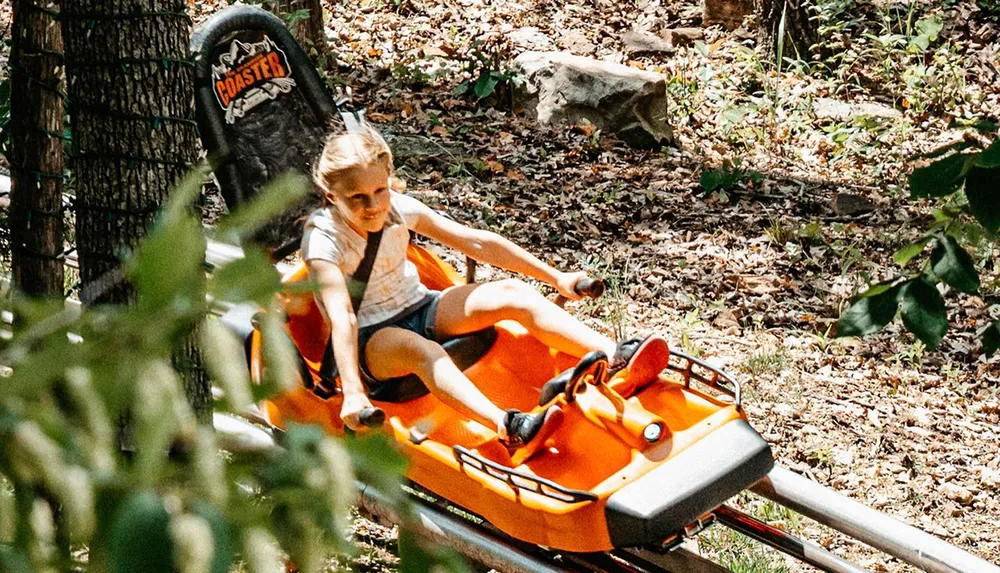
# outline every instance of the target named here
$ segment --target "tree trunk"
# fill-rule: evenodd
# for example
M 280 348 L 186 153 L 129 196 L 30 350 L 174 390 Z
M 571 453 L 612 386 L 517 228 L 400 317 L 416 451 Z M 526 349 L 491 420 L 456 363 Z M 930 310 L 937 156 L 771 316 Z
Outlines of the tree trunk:
M 325 32 L 322 9 L 320 0 L 274 0 L 271 4 L 273 13 L 280 17 L 287 23 L 292 15 L 302 10 L 307 10 L 310 16 L 301 19 L 293 18 L 295 20 L 289 28 L 295 38 L 302 46 L 315 64 L 326 52 Z
M 119 256 L 125 250 L 134 248 L 154 219 L 157 209 L 197 157 L 199 145 L 193 114 L 193 68 L 189 54 L 190 22 L 184 0 L 64 0 L 62 14 L 73 131 L 71 165 L 76 196 L 77 243 L 85 303 L 130 303 L 134 290 L 121 279 Z M 211 392 L 194 345 L 190 340 L 175 355 L 175 363 L 187 366 L 185 374 L 189 399 L 202 421 L 211 420 Z
M 63 45 L 56 4 L 41 0 L 16 0 L 14 7 L 11 60 L 11 74 L 10 129 L 12 263 L 14 286 L 28 294 L 64 296 L 62 184 L 64 163 L 63 152 Z
M 816 22 L 811 18 L 814 14 L 810 0 L 754 0 L 756 4 L 756 11 L 759 17 L 758 34 L 758 43 L 780 68 L 786 58 L 809 61 L 812 47 L 819 41 Z

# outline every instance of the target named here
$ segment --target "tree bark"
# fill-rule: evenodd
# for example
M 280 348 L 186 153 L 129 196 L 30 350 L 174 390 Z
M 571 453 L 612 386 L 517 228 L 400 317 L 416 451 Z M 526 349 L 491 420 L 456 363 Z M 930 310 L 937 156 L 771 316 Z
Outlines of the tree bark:
M 755 0 L 756 12 L 759 18 L 758 31 L 758 43 L 780 68 L 787 58 L 809 61 L 813 46 L 819 41 L 816 21 L 811 18 L 814 14 L 810 0 Z M 783 34 L 781 29 L 783 18 L 784 22 Z M 779 59 L 779 45 L 782 46 Z
M 288 17 L 300 10 L 308 10 L 310 17 L 294 22 L 289 28 L 295 38 L 302 46 L 315 64 L 319 58 L 326 53 L 325 28 L 323 22 L 322 6 L 320 0 L 274 0 L 271 4 L 273 12 L 287 22 Z
M 71 164 L 75 194 L 76 230 L 84 298 L 87 303 L 128 303 L 134 298 L 133 288 L 121 279 L 119 257 L 123 251 L 134 248 L 151 224 L 160 205 L 198 156 L 199 144 L 193 113 L 193 68 L 189 53 L 190 24 L 185 0 L 64 0 L 62 17 L 73 131 Z M 174 357 L 186 379 L 189 400 L 202 421 L 211 420 L 211 392 L 195 346 L 189 339 Z
M 14 285 L 23 292 L 35 295 L 63 296 L 64 292 L 62 182 L 64 165 L 63 148 L 63 46 L 61 30 L 57 20 L 59 5 L 43 0 L 18 0 L 14 3 L 11 60 L 10 144 L 11 188 L 12 265 Z

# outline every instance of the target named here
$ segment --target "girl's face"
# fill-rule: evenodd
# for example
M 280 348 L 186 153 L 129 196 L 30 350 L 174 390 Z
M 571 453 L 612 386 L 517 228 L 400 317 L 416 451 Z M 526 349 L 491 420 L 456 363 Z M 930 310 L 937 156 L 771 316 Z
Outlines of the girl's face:
M 327 194 L 328 199 L 335 205 L 351 227 L 364 237 L 369 232 L 377 232 L 383 228 L 390 206 L 389 172 L 385 165 L 377 164 L 366 166 L 353 168 L 346 173 L 344 177 L 334 184 L 332 191 Z

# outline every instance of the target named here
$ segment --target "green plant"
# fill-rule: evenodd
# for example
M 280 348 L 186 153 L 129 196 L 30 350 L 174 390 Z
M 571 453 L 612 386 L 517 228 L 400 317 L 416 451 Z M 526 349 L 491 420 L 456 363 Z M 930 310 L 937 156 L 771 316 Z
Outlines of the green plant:
M 879 331 L 899 313 L 906 328 L 930 349 L 935 349 L 948 329 L 944 300 L 937 286 L 943 283 L 960 292 L 972 294 L 979 293 L 981 287 L 979 274 L 972 257 L 956 239 L 969 236 L 971 226 L 981 227 L 982 233 L 975 235 L 993 237 L 1000 229 L 1000 210 L 993 198 L 996 182 L 1000 176 L 1000 139 L 996 139 L 983 149 L 976 149 L 976 140 L 969 138 L 935 151 L 927 158 L 935 161 L 913 171 L 909 180 L 911 197 L 949 199 L 964 188 L 965 202 L 935 210 L 935 221 L 927 232 L 916 241 L 898 250 L 893 258 L 904 271 L 911 261 L 923 252 L 928 244 L 932 245 L 930 260 L 918 270 L 905 273 L 871 286 L 855 298 L 837 323 L 837 336 L 862 336 Z M 1000 347 L 1000 322 L 994 322 L 980 332 L 983 352 L 990 355 Z
M 474 39 L 458 57 L 465 79 L 455 88 L 455 94 L 470 94 L 480 101 L 492 97 L 497 104 L 511 105 L 514 88 L 522 81 L 520 76 L 509 64 L 513 51 L 512 41 L 506 35 L 490 33 Z
M 788 356 L 782 348 L 767 347 L 754 351 L 745 363 L 745 368 L 751 375 L 755 377 L 766 374 L 776 374 L 781 372 L 787 366 Z
M 699 537 L 699 543 L 713 554 L 713 560 L 724 568 L 735 573 L 789 573 L 789 568 L 780 555 L 766 546 L 740 533 L 716 526 Z
M 792 231 L 783 225 L 779 217 L 770 217 L 768 226 L 764 232 L 771 242 L 777 245 L 784 245 L 792 236 Z
M 888 4 L 858 6 L 854 1 L 824 0 L 817 3 L 822 52 L 828 56 L 813 68 L 835 77 L 840 91 L 862 90 L 877 96 L 887 96 L 899 105 L 921 114 L 933 111 L 947 113 L 960 104 L 978 102 L 983 96 L 977 89 L 970 89 L 959 48 L 950 42 L 941 42 L 940 34 L 943 29 L 943 21 L 937 13 L 918 14 L 919 4 L 911 3 L 905 6 Z
M 724 160 L 720 167 L 713 169 L 704 169 L 700 176 L 699 182 L 703 190 L 707 193 L 715 191 L 725 192 L 741 185 L 745 185 L 749 182 L 757 184 L 763 181 L 763 175 L 755 170 L 741 169 L 741 160 L 737 157 L 734 161 Z
M 621 340 L 627 337 L 635 326 L 627 308 L 631 300 L 628 290 L 628 286 L 634 277 L 634 271 L 630 269 L 630 260 L 625 261 L 620 271 L 615 268 L 612 258 L 587 257 L 583 262 L 583 267 L 591 277 L 601 279 L 605 284 L 605 291 L 600 299 L 583 299 L 580 312 L 601 318 L 610 326 L 613 337 L 617 340 Z
M 805 458 L 808 463 L 814 467 L 829 469 L 833 466 L 833 455 L 831 449 L 827 446 L 812 448 L 806 454 Z
M 891 359 L 912 368 L 919 368 L 926 350 L 926 346 L 921 341 L 917 340 L 911 344 L 907 345 L 901 350 L 893 354 Z
M 392 66 L 391 71 L 393 77 L 406 84 L 416 87 L 423 87 L 431 85 L 440 79 L 455 72 L 448 64 L 448 60 L 436 57 L 411 57 Z
M 274 304 L 281 279 L 264 252 L 247 247 L 246 256 L 205 277 L 204 256 L 206 241 L 199 218 L 190 209 L 206 171 L 200 169 L 177 188 L 152 231 L 128 258 L 124 268 L 136 292 L 136 303 L 125 308 L 85 307 L 80 313 L 64 310 L 64 301 L 29 299 L 7 291 L 0 299 L 0 445 L 0 568 L 9 571 L 61 571 L 85 568 L 94 571 L 198 571 L 227 572 L 240 554 L 249 572 L 278 571 L 284 552 L 304 571 L 320 571 L 329 551 L 350 552 L 346 536 L 348 508 L 354 498 L 354 474 L 400 500 L 398 481 L 404 462 L 384 437 L 344 442 L 330 438 L 318 427 L 289 425 L 280 450 L 265 458 L 220 452 L 213 429 L 198 426 L 169 357 L 192 328 L 200 328 L 207 367 L 226 398 L 217 407 L 232 414 L 297 382 L 298 365 Z M 206 313 L 209 299 L 226 304 L 252 303 L 269 309 L 260 319 L 266 354 L 263 384 L 250 386 L 242 343 Z M 306 193 L 305 179 L 284 178 L 254 202 L 229 217 L 213 233 L 219 240 L 246 236 Z M 410 540 L 401 557 L 426 564 L 428 553 Z

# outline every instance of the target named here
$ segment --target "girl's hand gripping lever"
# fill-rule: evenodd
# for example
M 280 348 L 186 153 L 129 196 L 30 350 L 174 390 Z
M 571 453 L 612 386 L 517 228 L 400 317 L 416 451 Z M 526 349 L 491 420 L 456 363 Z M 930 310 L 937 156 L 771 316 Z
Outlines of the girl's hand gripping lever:
M 574 292 L 581 297 L 598 298 L 604 294 L 605 286 L 603 280 L 584 276 L 576 282 L 573 288 Z M 556 305 L 563 307 L 568 299 L 560 293 L 555 300 Z
M 382 426 L 385 421 L 385 412 L 381 409 L 377 407 L 366 407 L 357 415 L 362 426 L 369 428 L 376 428 Z

